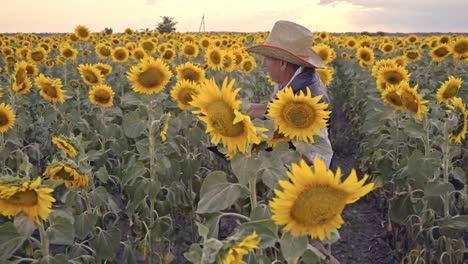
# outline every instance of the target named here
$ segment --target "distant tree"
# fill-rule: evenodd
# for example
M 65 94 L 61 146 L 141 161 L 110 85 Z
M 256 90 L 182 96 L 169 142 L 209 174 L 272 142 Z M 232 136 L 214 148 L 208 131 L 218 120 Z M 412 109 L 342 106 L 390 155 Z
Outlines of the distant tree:
M 176 31 L 175 25 L 178 23 L 173 20 L 175 19 L 166 16 L 162 16 L 162 22 L 158 23 L 156 29 L 158 32 L 163 33 L 173 32 Z
M 113 33 L 113 29 L 110 27 L 106 27 L 104 30 L 105 33 L 109 35 Z
M 385 32 L 379 31 L 375 33 L 377 34 L 375 35 L 380 36 L 384 36 L 387 34 Z
M 360 35 L 364 35 L 368 36 L 371 34 L 369 32 L 365 31 L 364 31 L 360 33 Z

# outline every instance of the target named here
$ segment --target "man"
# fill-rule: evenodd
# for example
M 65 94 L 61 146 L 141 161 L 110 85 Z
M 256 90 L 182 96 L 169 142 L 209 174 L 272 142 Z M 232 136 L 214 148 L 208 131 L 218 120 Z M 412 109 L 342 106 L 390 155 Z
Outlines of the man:
M 302 91 L 305 95 L 309 87 L 313 96 L 323 95 L 321 102 L 329 103 L 329 99 L 325 87 L 320 80 L 319 76 L 315 69 L 326 67 L 321 59 L 311 48 L 313 36 L 312 32 L 306 28 L 293 22 L 285 21 L 277 21 L 265 43 L 248 48 L 247 51 L 263 56 L 263 67 L 270 77 L 276 84 L 273 92 L 271 96 L 271 100 L 275 100 L 277 92 L 288 86 L 292 88 L 294 93 L 298 94 Z M 329 168 L 333 153 L 328 135 L 327 127 L 321 130 L 321 137 L 325 140 L 328 145 L 328 151 L 321 153 L 312 152 L 303 157 L 309 165 L 313 165 L 313 160 L 316 155 L 323 160 Z M 267 104 L 253 104 L 249 110 L 249 115 L 253 118 L 258 118 L 263 119 L 267 110 Z

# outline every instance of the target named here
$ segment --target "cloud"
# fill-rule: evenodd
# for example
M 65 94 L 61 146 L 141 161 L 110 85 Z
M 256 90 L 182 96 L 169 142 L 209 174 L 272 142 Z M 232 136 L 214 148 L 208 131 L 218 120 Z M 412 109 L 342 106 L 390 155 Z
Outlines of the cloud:
M 157 1 L 155 0 L 146 0 L 146 5 L 155 5 Z

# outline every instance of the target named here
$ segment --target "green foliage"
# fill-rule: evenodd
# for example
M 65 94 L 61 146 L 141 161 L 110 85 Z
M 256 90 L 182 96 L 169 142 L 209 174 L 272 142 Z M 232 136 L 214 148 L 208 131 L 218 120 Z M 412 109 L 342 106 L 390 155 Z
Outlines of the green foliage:
M 162 16 L 162 21 L 157 24 L 156 29 L 158 32 L 163 33 L 175 32 L 177 23 L 174 19 L 167 16 Z

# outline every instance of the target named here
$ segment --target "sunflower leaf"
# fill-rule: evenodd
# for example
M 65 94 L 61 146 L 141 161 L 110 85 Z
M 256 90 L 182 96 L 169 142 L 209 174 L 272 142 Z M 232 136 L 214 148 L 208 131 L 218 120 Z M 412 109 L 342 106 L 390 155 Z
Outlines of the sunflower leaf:
M 23 243 L 26 239 L 26 237 L 20 235 L 17 231 L 13 223 L 12 222 L 8 222 L 0 226 L 0 259 L 5 260 L 9 259 Z
M 296 263 L 297 261 L 303 254 L 306 251 L 308 243 L 308 239 L 307 236 L 296 237 L 294 236 L 289 232 L 285 232 L 281 238 L 280 243 L 281 250 L 284 257 L 288 262 L 289 263 Z
M 205 194 L 201 196 L 196 213 L 211 213 L 219 211 L 227 208 L 232 205 L 241 197 L 246 197 L 248 194 L 248 190 L 244 187 L 238 184 L 226 183 L 219 183 L 211 186 L 209 190 L 205 192 Z
M 116 228 L 111 228 L 108 230 L 102 230 L 91 240 L 90 244 L 95 250 L 98 257 L 105 259 L 112 257 L 119 247 L 120 243 L 120 231 Z
M 248 156 L 240 155 L 236 155 L 231 161 L 231 166 L 234 173 L 237 178 L 239 183 L 244 186 L 248 186 L 247 185 L 251 178 L 256 176 L 258 169 L 259 171 L 259 166 L 258 166 L 261 161 L 260 160 L 257 156 L 253 155 L 249 157 Z

